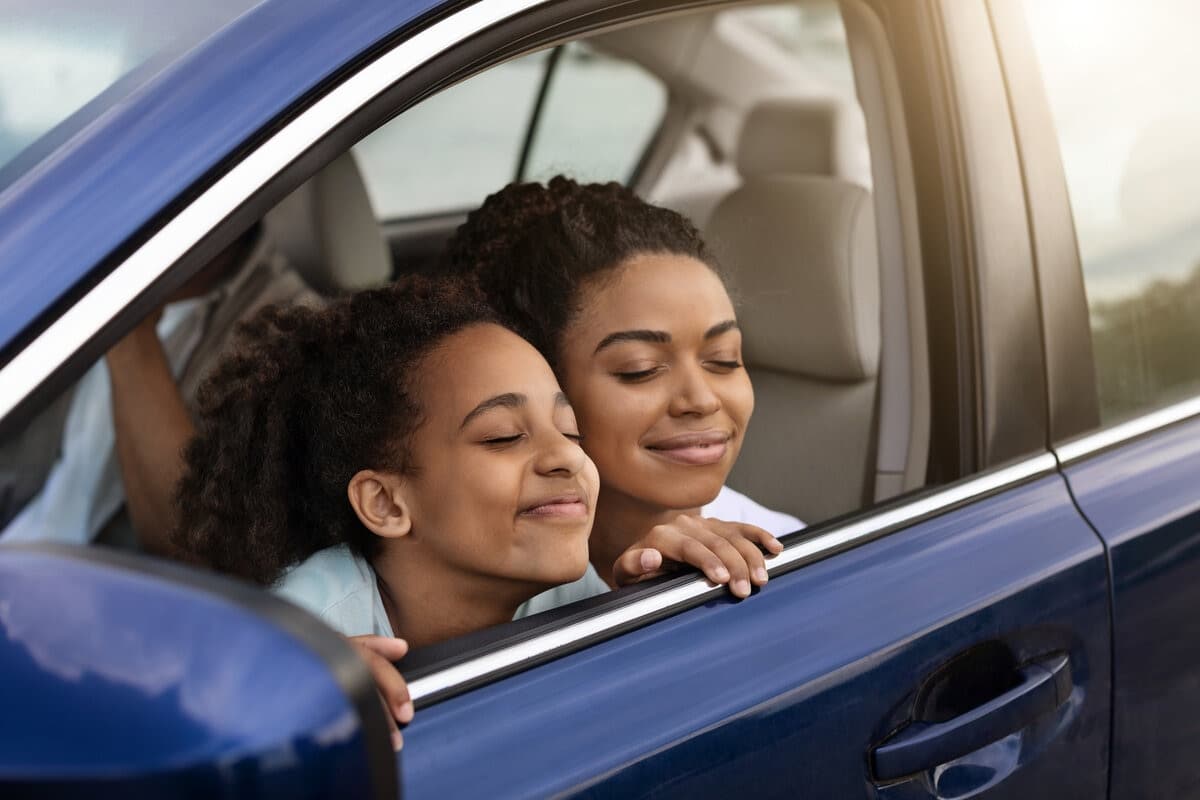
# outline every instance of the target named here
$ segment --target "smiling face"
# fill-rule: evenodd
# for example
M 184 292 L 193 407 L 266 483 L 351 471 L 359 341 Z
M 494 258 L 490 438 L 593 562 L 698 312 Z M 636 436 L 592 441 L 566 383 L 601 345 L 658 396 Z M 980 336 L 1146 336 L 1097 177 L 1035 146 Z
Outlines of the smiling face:
M 412 474 L 404 478 L 403 494 L 412 520 L 411 543 L 426 548 L 451 571 L 517 582 L 539 588 L 576 580 L 587 568 L 588 542 L 598 491 L 597 470 L 579 446 L 575 416 L 545 359 L 522 338 L 494 324 L 474 325 L 447 338 L 421 362 L 417 391 L 423 417 L 411 440 Z
M 606 497 L 619 495 L 660 510 L 698 508 L 716 497 L 736 459 L 754 406 L 753 388 L 742 364 L 741 339 L 730 298 L 719 278 L 707 265 L 690 257 L 668 254 L 647 254 L 638 256 L 584 288 L 578 316 L 567 327 L 562 338 L 561 365 L 565 387 L 577 413 L 587 452 L 598 466 Z

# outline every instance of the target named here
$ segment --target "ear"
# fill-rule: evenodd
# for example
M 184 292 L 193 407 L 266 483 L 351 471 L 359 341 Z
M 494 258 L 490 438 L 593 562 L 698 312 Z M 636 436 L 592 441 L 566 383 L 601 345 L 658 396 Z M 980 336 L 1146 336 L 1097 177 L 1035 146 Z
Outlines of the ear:
M 412 528 L 412 519 L 403 488 L 403 480 L 399 475 L 371 470 L 361 470 L 352 477 L 347 488 L 349 501 L 360 521 L 376 535 L 386 538 L 398 538 L 408 535 Z

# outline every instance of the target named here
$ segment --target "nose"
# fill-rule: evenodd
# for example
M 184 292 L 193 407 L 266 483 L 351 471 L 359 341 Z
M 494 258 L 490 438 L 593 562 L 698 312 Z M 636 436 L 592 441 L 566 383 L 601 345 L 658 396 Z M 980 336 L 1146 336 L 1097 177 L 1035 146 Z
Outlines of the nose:
M 539 435 L 537 443 L 538 448 L 534 463 L 537 474 L 573 476 L 581 472 L 588 458 L 578 443 L 568 438 L 557 430 L 551 430 Z
M 718 412 L 722 406 L 720 398 L 713 390 L 710 380 L 711 374 L 705 371 L 701 365 L 696 364 L 675 372 L 680 377 L 669 405 L 670 416 L 705 416 Z

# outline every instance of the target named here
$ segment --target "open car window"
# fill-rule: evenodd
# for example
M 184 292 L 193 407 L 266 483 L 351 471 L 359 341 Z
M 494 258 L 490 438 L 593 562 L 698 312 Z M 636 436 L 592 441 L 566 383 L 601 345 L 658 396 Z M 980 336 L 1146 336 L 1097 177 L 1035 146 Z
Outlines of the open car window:
M 855 91 L 846 34 L 833 2 L 749 7 L 653 22 L 521 56 L 471 76 L 411 107 L 370 134 L 271 213 L 265 223 L 270 243 L 314 290 L 334 292 L 412 270 L 403 257 L 411 230 L 383 227 L 377 220 L 472 208 L 513 178 L 546 179 L 559 172 L 583 180 L 629 180 L 651 152 L 666 166 L 648 177 L 643 193 L 694 218 L 722 261 L 741 305 L 747 365 L 757 393 L 757 417 L 728 485 L 764 505 L 812 524 L 861 510 L 880 497 L 921 488 L 924 471 L 907 485 L 878 491 L 873 477 L 880 433 L 881 360 L 912 364 L 907 352 L 887 352 L 878 328 L 882 298 L 866 128 Z M 120 467 L 112 453 L 107 373 L 99 366 L 40 415 L 38 423 L 4 445 L 6 523 L 40 502 L 39 484 L 58 486 L 71 478 L 70 456 L 82 437 L 102 435 L 108 463 L 88 466 L 86 497 L 102 490 L 116 500 L 85 516 L 91 529 L 71 534 L 83 541 L 94 537 L 121 508 Z M 167 357 L 178 358 L 185 404 L 199 382 L 186 346 Z M 207 348 L 219 350 L 238 317 L 215 316 L 228 330 L 202 332 Z M 671 48 L 689 49 L 700 40 L 689 69 L 680 71 L 668 56 Z M 675 125 L 663 127 L 670 97 L 678 97 L 681 112 Z M 367 251 L 380 268 L 364 277 L 360 272 Z M 335 249 L 349 229 L 359 232 L 345 251 Z M 696 187 L 704 187 L 704 213 L 696 212 Z M 379 236 L 385 255 L 361 242 Z M 164 319 L 159 335 L 172 336 Z

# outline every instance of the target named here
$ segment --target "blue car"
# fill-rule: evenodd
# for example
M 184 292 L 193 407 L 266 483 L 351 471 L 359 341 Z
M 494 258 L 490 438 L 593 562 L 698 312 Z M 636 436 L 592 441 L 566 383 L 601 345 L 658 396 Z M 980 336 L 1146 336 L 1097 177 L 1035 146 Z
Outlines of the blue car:
M 0 27 L 0 796 L 473 797 L 1169 798 L 1200 795 L 1200 788 L 1200 350 L 1200 52 L 1194 45 L 1200 10 L 1191 0 L 802 0 L 795 2 L 524 0 L 219 0 L 168 7 L 147 0 L 15 0 Z M 808 523 L 770 563 L 771 582 L 741 602 L 689 571 L 413 652 L 399 663 L 418 708 L 396 754 L 368 671 L 336 632 L 270 593 L 105 540 L 68 543 L 69 530 L 17 542 L 4 530 L 58 480 L 76 388 L 106 351 L 249 227 L 261 224 L 314 289 L 326 295 L 436 267 L 438 252 L 468 211 L 507 182 L 562 174 L 621 183 L 696 220 L 733 274 L 758 409 L 730 485 Z

